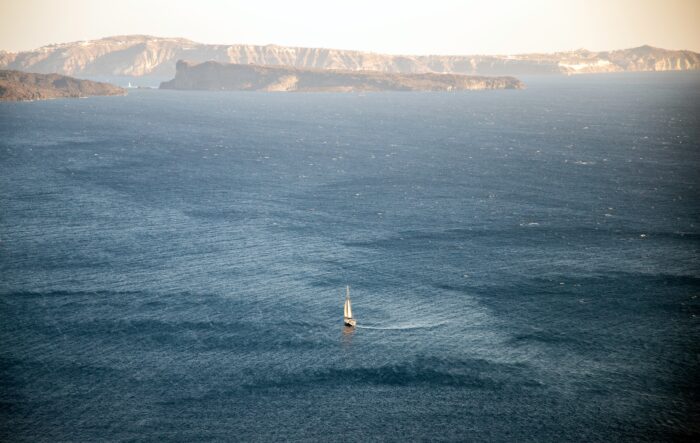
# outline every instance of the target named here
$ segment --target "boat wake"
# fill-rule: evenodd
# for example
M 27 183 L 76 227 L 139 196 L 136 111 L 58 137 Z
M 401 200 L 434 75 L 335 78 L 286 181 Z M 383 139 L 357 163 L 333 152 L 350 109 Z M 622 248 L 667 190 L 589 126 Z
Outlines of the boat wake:
M 383 330 L 402 330 L 425 329 L 430 329 L 439 327 L 447 324 L 449 322 L 446 321 L 442 322 L 427 324 L 419 324 L 415 323 L 399 324 L 390 326 L 374 325 L 357 325 L 356 328 L 360 329 Z

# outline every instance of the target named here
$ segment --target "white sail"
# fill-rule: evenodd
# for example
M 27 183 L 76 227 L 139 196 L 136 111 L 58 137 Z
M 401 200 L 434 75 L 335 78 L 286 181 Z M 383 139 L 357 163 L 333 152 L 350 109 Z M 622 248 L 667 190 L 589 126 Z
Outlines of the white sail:
M 350 299 L 346 299 L 344 307 L 344 316 L 348 318 L 352 318 L 352 311 Z
M 349 285 L 346 289 L 346 298 L 344 308 L 344 317 L 348 318 L 352 318 L 352 312 L 351 303 L 349 295 Z

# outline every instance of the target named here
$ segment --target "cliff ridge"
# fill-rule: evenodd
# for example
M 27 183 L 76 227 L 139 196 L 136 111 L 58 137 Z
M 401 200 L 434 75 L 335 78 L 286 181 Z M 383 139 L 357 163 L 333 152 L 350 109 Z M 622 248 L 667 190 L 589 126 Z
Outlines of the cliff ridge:
M 197 62 L 214 61 L 225 63 L 288 66 L 299 68 L 332 69 L 355 71 L 365 70 L 398 73 L 445 73 L 475 75 L 508 75 L 596 73 L 642 71 L 700 70 L 700 53 L 682 50 L 669 50 L 647 46 L 620 50 L 595 52 L 583 50 L 551 53 L 508 55 L 390 55 L 348 50 L 317 48 L 289 47 L 274 45 L 221 45 L 203 44 L 180 38 L 167 38 L 142 35 L 110 36 L 102 39 L 44 46 L 35 50 L 16 53 L 0 52 L 0 68 L 45 73 L 55 73 L 85 77 L 103 77 L 118 76 L 171 78 L 175 73 L 175 61 L 181 59 Z

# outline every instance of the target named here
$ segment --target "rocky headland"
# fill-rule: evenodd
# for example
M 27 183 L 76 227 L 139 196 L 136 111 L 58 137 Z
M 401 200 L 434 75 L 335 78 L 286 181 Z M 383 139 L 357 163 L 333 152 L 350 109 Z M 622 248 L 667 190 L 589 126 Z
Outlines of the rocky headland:
M 127 90 L 111 84 L 77 79 L 59 74 L 44 74 L 28 73 L 10 70 L 0 70 L 0 101 L 26 101 L 73 97 L 80 97 L 114 95 L 125 95 Z

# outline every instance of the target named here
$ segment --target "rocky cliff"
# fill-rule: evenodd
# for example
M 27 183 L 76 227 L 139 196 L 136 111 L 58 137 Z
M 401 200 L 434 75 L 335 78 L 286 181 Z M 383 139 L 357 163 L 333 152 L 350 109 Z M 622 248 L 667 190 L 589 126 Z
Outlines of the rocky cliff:
M 0 101 L 15 101 L 38 100 L 69 97 L 83 97 L 99 95 L 123 95 L 127 93 L 124 89 L 110 84 L 77 79 L 57 74 L 37 74 L 8 70 L 0 70 Z
M 387 55 L 355 51 L 317 48 L 241 45 L 207 45 L 180 38 L 163 38 L 138 35 L 110 37 L 97 40 L 50 45 L 31 51 L 16 53 L 0 52 L 0 68 L 47 73 L 58 73 L 83 77 L 144 76 L 171 78 L 175 73 L 175 60 L 184 59 L 194 62 L 215 61 L 227 63 L 290 66 L 300 68 L 351 70 L 369 70 L 399 73 L 450 73 L 476 75 L 566 74 L 637 71 L 700 70 L 700 54 L 690 51 L 673 51 L 646 46 L 615 51 L 595 52 L 583 50 L 545 54 L 441 56 L 437 55 Z
M 512 77 L 491 77 L 428 73 L 416 74 L 406 74 L 366 71 L 307 69 L 277 66 L 263 66 L 247 64 L 223 64 L 216 62 L 207 62 L 196 64 L 180 61 L 176 65 L 177 71 L 174 79 L 161 84 L 161 89 L 206 90 L 282 91 L 308 92 L 313 91 L 337 92 L 378 91 L 453 91 L 499 89 L 519 89 L 523 87 L 520 81 Z

